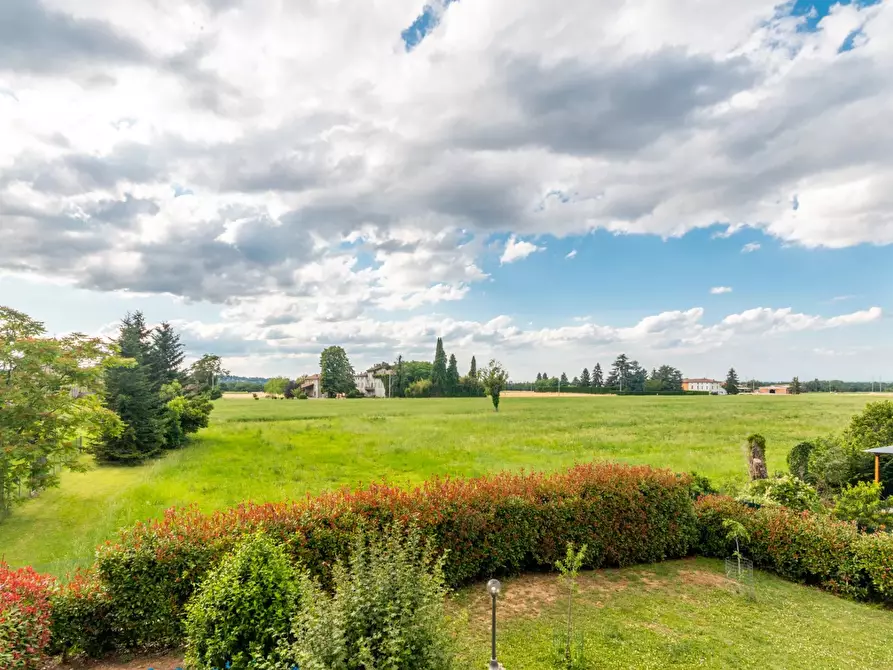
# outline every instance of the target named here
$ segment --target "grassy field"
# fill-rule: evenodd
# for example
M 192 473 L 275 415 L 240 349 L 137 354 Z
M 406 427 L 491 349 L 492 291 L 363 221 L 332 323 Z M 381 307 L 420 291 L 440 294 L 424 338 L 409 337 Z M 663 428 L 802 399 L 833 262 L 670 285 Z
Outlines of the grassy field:
M 893 668 L 893 647 L 885 642 L 893 631 L 893 617 L 889 611 L 849 601 L 757 571 L 755 602 L 737 593 L 724 577 L 721 561 L 701 559 L 667 562 L 652 566 L 582 573 L 575 611 L 577 626 L 582 631 L 589 668 L 656 670 L 668 668 L 716 668 L 802 670 L 817 668 Z M 556 633 L 566 619 L 566 600 L 561 598 L 556 577 L 543 575 L 506 580 L 500 612 L 498 658 L 510 670 L 544 670 L 552 667 Z M 484 668 L 489 657 L 489 603 L 483 586 L 457 594 L 468 622 L 460 631 L 461 660 L 457 667 Z
M 290 401 L 230 399 L 218 400 L 211 424 L 186 448 L 139 468 L 94 468 L 85 473 L 65 473 L 61 487 L 25 504 L 0 525 L 0 555 L 13 565 L 33 564 L 39 570 L 60 574 L 92 561 L 93 547 L 133 521 L 157 516 L 169 506 L 196 503 L 205 511 L 223 507 L 245 500 L 265 501 L 299 497 L 341 485 L 358 485 L 382 479 L 409 486 L 436 475 L 473 476 L 504 469 L 553 470 L 576 462 L 600 459 L 649 464 L 681 471 L 697 470 L 718 482 L 745 478 L 742 441 L 749 433 L 760 432 L 767 437 L 769 469 L 785 469 L 785 453 L 800 440 L 839 429 L 872 398 L 864 396 L 806 395 L 795 397 L 643 397 L 505 398 L 497 415 L 487 399 Z
M 632 568 L 581 573 L 574 613 L 577 629 L 583 633 L 584 647 L 589 662 L 586 669 L 661 670 L 669 668 L 736 668 L 740 670 L 785 670 L 893 668 L 893 647 L 886 642 L 893 630 L 893 617 L 889 611 L 849 601 L 760 572 L 755 573 L 756 599 L 752 601 L 739 594 L 724 577 L 721 561 L 693 559 Z M 553 667 L 556 633 L 563 628 L 566 606 L 555 575 L 527 575 L 506 580 L 499 603 L 498 659 L 510 670 L 549 670 Z M 451 598 L 448 606 L 458 646 L 457 668 L 486 668 L 489 657 L 490 607 L 483 583 L 461 590 Z M 90 667 L 94 670 L 173 670 L 183 665 L 182 653 L 106 661 Z

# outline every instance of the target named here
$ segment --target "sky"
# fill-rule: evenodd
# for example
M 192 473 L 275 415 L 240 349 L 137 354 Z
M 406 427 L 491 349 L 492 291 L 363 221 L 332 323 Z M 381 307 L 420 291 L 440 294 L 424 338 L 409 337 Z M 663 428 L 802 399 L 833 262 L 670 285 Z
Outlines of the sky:
M 126 311 L 142 309 L 150 323 L 170 321 L 180 330 L 191 356 L 217 352 L 235 375 L 294 376 L 314 371 L 324 346 L 343 345 L 357 369 L 398 356 L 431 360 L 437 336 L 465 368 L 499 358 L 518 382 L 542 373 L 576 375 L 623 352 L 647 367 L 674 364 L 687 376 L 723 378 L 729 367 L 756 379 L 825 378 L 893 380 L 893 123 L 893 2 L 670 0 L 564 0 L 559 9 L 540 0 L 304 0 L 3 0 L 0 4 L 0 302 L 42 320 L 52 335 L 75 331 L 108 336 Z

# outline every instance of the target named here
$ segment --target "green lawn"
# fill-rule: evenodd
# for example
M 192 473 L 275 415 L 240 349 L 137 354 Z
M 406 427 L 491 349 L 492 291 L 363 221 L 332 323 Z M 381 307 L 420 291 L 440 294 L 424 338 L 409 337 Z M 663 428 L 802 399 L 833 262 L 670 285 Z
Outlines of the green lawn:
M 504 469 L 553 470 L 576 462 L 600 459 L 649 464 L 681 471 L 696 470 L 719 482 L 745 477 L 742 441 L 752 431 L 767 436 L 769 469 L 784 469 L 786 452 L 799 440 L 839 429 L 872 398 L 864 396 L 805 395 L 797 397 L 648 397 L 504 398 L 499 414 L 494 413 L 488 399 L 289 401 L 238 399 L 218 400 L 211 424 L 187 448 L 137 468 L 94 468 L 85 473 L 65 473 L 61 486 L 24 505 L 0 525 L 0 555 L 13 565 L 31 564 L 40 570 L 61 574 L 92 561 L 93 547 L 133 521 L 157 516 L 168 507 L 196 502 L 204 511 L 228 506 L 243 500 L 267 501 L 298 497 L 344 484 L 357 485 L 383 479 L 409 486 L 436 475 L 473 476 Z
M 893 631 L 893 612 L 849 601 L 757 571 L 755 602 L 739 594 L 724 578 L 722 561 L 696 559 L 618 570 L 606 570 L 581 574 L 581 592 L 576 598 L 575 616 L 578 628 L 582 631 L 589 668 L 612 669 L 719 668 L 797 670 L 859 668 L 893 668 L 893 647 L 887 643 Z M 508 670 L 547 670 L 552 667 L 556 633 L 566 621 L 566 600 L 562 599 L 555 576 L 542 575 L 506 580 L 499 616 L 498 657 Z M 489 657 L 489 599 L 482 585 L 458 593 L 459 606 L 452 608 L 459 622 L 460 668 L 485 668 Z

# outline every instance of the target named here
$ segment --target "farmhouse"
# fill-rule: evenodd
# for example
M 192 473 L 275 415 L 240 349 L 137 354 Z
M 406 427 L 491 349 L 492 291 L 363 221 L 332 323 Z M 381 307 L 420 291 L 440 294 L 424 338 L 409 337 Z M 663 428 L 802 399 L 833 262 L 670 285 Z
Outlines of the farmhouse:
M 358 391 L 367 397 L 387 397 L 387 390 L 388 376 L 394 372 L 382 368 L 374 367 L 365 372 L 357 373 L 353 375 L 355 385 Z M 300 384 L 300 390 L 310 398 L 324 398 L 320 386 L 320 373 L 305 377 Z
M 790 395 L 790 385 L 770 385 L 768 386 L 763 386 L 758 388 L 754 393 L 757 394 Z
M 300 390 L 307 395 L 308 398 L 320 398 L 322 397 L 320 389 L 320 374 L 315 374 L 304 378 L 304 380 L 300 382 Z
M 719 395 L 725 395 L 726 391 L 723 386 L 722 382 L 716 380 L 705 378 L 695 378 L 691 379 L 682 379 L 682 388 L 686 391 L 704 391 Z

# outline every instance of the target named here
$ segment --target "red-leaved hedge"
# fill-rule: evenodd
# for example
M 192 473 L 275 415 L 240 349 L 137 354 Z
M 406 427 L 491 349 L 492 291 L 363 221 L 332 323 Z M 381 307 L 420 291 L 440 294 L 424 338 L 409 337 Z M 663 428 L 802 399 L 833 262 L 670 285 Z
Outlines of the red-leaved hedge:
M 161 520 L 138 524 L 97 550 L 95 574 L 56 596 L 60 612 L 65 612 L 65 624 L 56 628 L 55 648 L 98 649 L 176 644 L 182 641 L 182 610 L 205 573 L 244 536 L 260 527 L 283 544 L 291 555 L 324 580 L 335 560 L 346 553 L 352 533 L 361 524 L 378 529 L 396 522 L 417 524 L 447 555 L 445 573 L 453 586 L 474 579 L 549 567 L 563 555 L 567 541 L 588 545 L 587 567 L 618 566 L 687 556 L 697 535 L 689 489 L 690 477 L 663 470 L 610 464 L 585 464 L 554 474 L 500 474 L 473 479 L 436 479 L 410 491 L 378 484 L 362 490 L 342 490 L 291 503 L 249 504 L 206 515 L 193 508 L 171 509 Z M 83 631 L 93 621 L 94 634 L 85 638 Z M 108 628 L 94 625 L 99 617 L 108 622 Z
M 44 652 L 50 641 L 50 609 L 49 596 L 55 581 L 50 577 L 38 574 L 31 567 L 12 570 L 4 563 L 0 561 L 0 667 L 4 670 L 30 670 L 41 666 Z
M 738 520 L 747 530 L 751 538 L 743 543 L 742 553 L 752 558 L 755 565 L 774 572 L 790 580 L 819 586 L 835 593 L 859 599 L 893 602 L 893 535 L 886 533 L 866 534 L 859 531 L 854 523 L 837 521 L 828 516 L 794 511 L 781 507 L 752 508 L 722 496 L 704 496 L 694 504 L 700 533 L 697 552 L 702 555 L 722 558 L 730 555 L 734 544 L 726 539 L 728 531 L 721 526 L 724 519 Z

